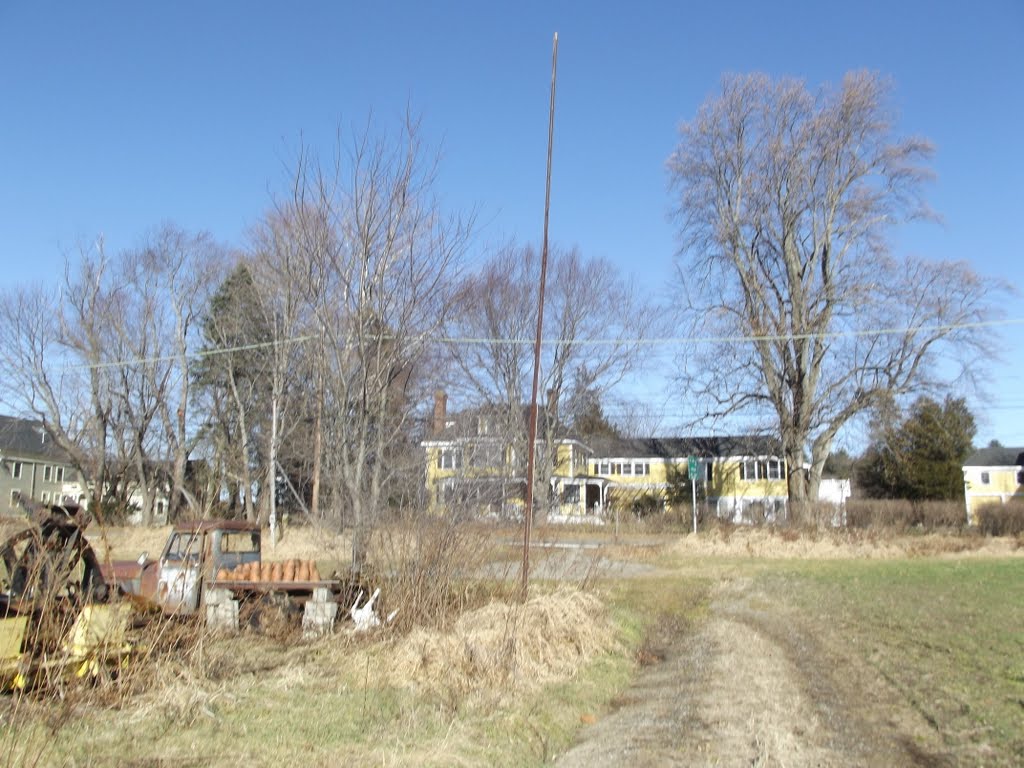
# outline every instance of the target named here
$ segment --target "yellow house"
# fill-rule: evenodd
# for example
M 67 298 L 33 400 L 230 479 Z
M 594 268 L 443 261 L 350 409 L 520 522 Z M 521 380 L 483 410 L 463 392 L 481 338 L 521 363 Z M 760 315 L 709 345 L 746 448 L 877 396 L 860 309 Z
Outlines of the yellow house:
M 691 491 L 688 478 L 689 457 L 697 458 L 698 474 L 697 491 L 699 499 L 708 511 L 721 519 L 737 522 L 770 522 L 784 517 L 788 500 L 787 472 L 778 441 L 763 436 L 714 436 L 687 438 L 607 439 L 594 441 L 591 474 L 605 481 L 601 503 L 605 508 L 643 512 L 657 510 L 681 512 L 691 507 Z
M 500 517 L 516 517 L 521 515 L 526 485 L 526 419 L 521 408 L 512 413 L 493 407 L 475 409 L 450 416 L 447 411 L 447 397 L 441 391 L 435 395 L 434 417 L 430 437 L 421 442 L 426 458 L 426 486 L 429 506 L 434 511 Z M 536 476 L 549 478 L 545 488 L 535 489 L 535 508 L 541 510 L 554 520 L 568 520 L 587 514 L 586 500 L 595 494 L 587 485 L 603 485 L 602 481 L 586 477 L 590 452 L 582 442 L 572 436 L 561 436 L 551 440 L 550 449 L 546 440 L 537 439 L 535 451 Z M 549 449 L 553 458 L 548 461 Z
M 698 493 L 703 506 L 720 518 L 737 522 L 768 522 L 785 517 L 787 494 L 786 469 L 777 440 L 756 436 L 710 437 L 696 438 L 596 439 L 591 447 L 573 435 L 564 435 L 550 441 L 537 440 L 537 476 L 547 480 L 535 487 L 535 508 L 553 522 L 579 522 L 601 520 L 614 511 L 640 513 L 671 510 L 681 513 L 690 507 L 688 458 L 697 457 L 699 470 Z M 489 407 L 447 416 L 447 397 L 436 394 L 431 437 L 421 443 L 425 453 L 425 481 L 430 509 L 440 513 L 512 517 L 520 517 L 525 493 L 525 439 L 521 413 L 506 414 Z M 552 460 L 547 462 L 547 450 L 552 450 Z
M 1004 503 L 1012 499 L 1024 500 L 1024 448 L 991 447 L 977 451 L 969 457 L 962 468 L 964 476 L 966 513 L 968 524 L 975 524 L 976 511 L 981 506 L 995 502 Z

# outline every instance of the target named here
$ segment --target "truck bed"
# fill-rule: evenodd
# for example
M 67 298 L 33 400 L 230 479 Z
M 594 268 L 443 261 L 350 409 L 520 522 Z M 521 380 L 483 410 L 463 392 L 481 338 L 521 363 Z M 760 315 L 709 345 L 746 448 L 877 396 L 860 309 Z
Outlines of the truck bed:
M 292 595 L 311 594 L 315 589 L 324 588 L 337 595 L 341 590 L 341 582 L 336 580 L 300 581 L 257 581 L 226 579 L 218 580 L 214 579 L 207 582 L 208 587 L 227 589 L 233 591 L 241 591 L 258 593 L 283 592 Z

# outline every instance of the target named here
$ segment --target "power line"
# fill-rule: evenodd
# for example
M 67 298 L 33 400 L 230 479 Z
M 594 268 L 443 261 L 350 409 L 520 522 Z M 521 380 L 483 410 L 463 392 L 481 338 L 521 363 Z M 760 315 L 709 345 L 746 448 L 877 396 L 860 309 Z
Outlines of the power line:
M 838 338 L 872 337 L 934 331 L 948 331 L 1024 325 L 1024 318 L 1013 319 L 872 329 L 821 332 L 821 333 L 641 338 L 546 339 L 541 342 L 544 346 L 567 344 L 578 346 L 604 346 L 633 345 L 653 347 L 660 346 L 667 347 L 704 344 L 732 344 Z M 82 369 L 87 370 L 171 362 L 183 358 L 193 360 L 240 352 L 270 349 L 279 346 L 305 343 L 320 338 L 316 333 L 270 341 L 196 351 L 183 356 L 177 354 L 92 363 L 66 364 L 64 370 Z M 473 337 L 461 337 L 420 335 L 408 337 L 419 343 L 434 343 L 455 346 L 486 345 L 532 345 L 536 340 L 527 338 Z M 386 341 L 400 339 L 393 335 L 382 335 L 376 338 Z M 352 341 L 342 346 L 356 346 Z
M 1024 317 L 1006 320 L 980 321 L 972 323 L 956 323 L 887 328 L 796 334 L 712 336 L 637 338 L 557 339 L 547 339 L 542 342 L 546 345 L 569 344 L 584 346 L 602 346 L 624 344 L 677 346 L 682 345 L 728 343 L 752 343 L 764 341 L 791 341 L 821 338 L 862 337 L 897 335 L 927 331 L 948 331 L 1024 324 Z M 481 344 L 534 344 L 533 340 L 525 338 L 508 339 L 493 337 L 442 337 L 439 342 L 458 345 Z

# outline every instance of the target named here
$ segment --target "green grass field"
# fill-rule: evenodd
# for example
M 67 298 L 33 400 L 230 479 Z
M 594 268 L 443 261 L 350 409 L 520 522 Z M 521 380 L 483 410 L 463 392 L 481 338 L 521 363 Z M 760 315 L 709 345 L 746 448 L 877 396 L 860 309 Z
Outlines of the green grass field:
M 786 564 L 765 575 L 770 589 L 812 621 L 837 636 L 850 653 L 861 657 L 902 693 L 942 737 L 950 751 L 1008 765 L 1024 763 L 1024 559 L 1001 560 L 971 559 L 919 559 L 887 561 L 850 561 Z

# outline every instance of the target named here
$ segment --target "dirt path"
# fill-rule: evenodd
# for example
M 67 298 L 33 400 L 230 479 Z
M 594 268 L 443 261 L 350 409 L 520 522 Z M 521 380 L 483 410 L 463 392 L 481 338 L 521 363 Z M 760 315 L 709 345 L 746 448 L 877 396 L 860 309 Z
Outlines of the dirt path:
M 616 711 L 585 729 L 579 743 L 556 762 L 558 766 L 589 768 L 610 765 L 651 766 L 952 766 L 933 730 L 875 674 L 853 660 L 823 628 L 811 633 L 749 580 L 723 584 L 711 602 L 709 617 L 694 632 L 680 633 L 672 625 L 663 626 L 650 647 L 656 663 L 647 666 L 619 702 Z

